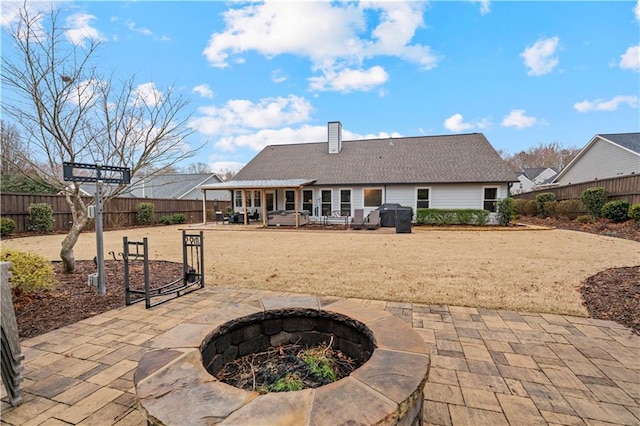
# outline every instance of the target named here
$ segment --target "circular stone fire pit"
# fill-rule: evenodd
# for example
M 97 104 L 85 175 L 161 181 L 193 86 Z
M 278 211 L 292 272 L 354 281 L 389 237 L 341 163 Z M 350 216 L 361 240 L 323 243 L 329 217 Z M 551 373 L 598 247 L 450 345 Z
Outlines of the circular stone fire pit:
M 280 298 L 263 298 L 253 302 L 212 307 L 152 340 L 153 349 L 143 355 L 135 372 L 134 380 L 138 402 L 149 423 L 158 425 L 211 424 L 301 424 L 305 425 L 364 424 L 406 425 L 421 424 L 422 418 L 423 390 L 429 370 L 428 349 L 418 333 L 400 319 L 388 312 L 343 299 L 307 297 L 284 297 Z M 228 362 L 243 355 L 262 351 L 269 347 L 296 342 L 311 345 L 330 341 L 336 349 L 364 363 L 346 378 L 317 388 L 297 391 L 265 394 L 240 389 L 221 382 L 213 376 Z

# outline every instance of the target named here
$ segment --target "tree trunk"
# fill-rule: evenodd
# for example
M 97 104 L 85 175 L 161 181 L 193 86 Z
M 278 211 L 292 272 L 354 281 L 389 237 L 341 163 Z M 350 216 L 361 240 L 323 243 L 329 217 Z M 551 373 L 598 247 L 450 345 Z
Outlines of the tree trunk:
M 62 260 L 62 269 L 63 273 L 73 273 L 75 270 L 75 258 L 73 248 L 77 241 L 82 230 L 85 226 L 87 222 L 87 218 L 86 215 L 79 215 L 73 223 L 69 232 L 61 244 L 62 248 L 60 252 L 60 256 Z

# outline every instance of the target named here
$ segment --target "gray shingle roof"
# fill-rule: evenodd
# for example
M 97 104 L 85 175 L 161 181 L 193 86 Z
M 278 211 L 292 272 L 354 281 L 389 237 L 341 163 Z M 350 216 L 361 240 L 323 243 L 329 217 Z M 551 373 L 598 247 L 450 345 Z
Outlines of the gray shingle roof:
M 616 144 L 626 148 L 636 153 L 640 154 L 640 133 L 622 133 L 620 134 L 600 134 L 601 137 L 610 141 Z
M 343 141 L 341 153 L 329 154 L 327 142 L 267 146 L 239 172 L 235 175 L 233 180 L 308 179 L 316 179 L 315 185 L 415 183 L 513 182 L 517 180 L 515 174 L 507 166 L 482 133 L 458 135 L 431 136 Z
M 134 178 L 131 184 L 131 188 L 130 192 L 135 196 L 140 197 L 144 196 L 150 198 L 156 198 L 173 199 L 180 198 L 189 192 L 203 184 L 210 183 L 221 182 L 213 173 L 207 173 L 205 174 L 172 174 L 156 175 L 145 178 Z

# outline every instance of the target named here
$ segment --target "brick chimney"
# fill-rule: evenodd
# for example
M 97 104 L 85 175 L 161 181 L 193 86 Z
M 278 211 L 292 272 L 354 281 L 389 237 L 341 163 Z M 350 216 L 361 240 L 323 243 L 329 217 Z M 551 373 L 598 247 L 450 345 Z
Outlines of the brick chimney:
M 342 124 L 338 121 L 328 122 L 328 146 L 330 154 L 336 154 L 340 152 L 342 147 Z

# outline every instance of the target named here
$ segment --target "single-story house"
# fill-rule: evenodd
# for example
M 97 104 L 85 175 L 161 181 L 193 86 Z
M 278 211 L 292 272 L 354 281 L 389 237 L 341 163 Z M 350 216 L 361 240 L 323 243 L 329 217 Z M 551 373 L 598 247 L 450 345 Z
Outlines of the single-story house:
M 557 169 L 551 168 L 546 168 L 523 168 L 521 172 L 516 173 L 518 182 L 513 187 L 511 193 L 515 194 L 532 191 L 548 185 L 552 183 L 558 173 Z
M 145 176 L 137 176 L 133 177 L 129 186 L 118 196 L 125 197 L 141 198 L 170 199 L 199 200 L 204 196 L 199 186 L 222 182 L 217 175 L 213 173 L 194 173 L 190 174 L 170 173 Z M 209 200 L 230 201 L 230 191 L 222 190 L 217 191 L 212 191 L 207 195 Z M 81 184 L 81 190 L 88 195 L 94 195 L 96 190 L 95 184 L 87 183 Z M 111 189 L 111 185 L 104 185 L 103 190 L 105 193 L 109 193 Z
M 617 134 L 596 134 L 578 154 L 554 179 L 554 183 L 561 185 L 566 185 L 608 178 L 631 175 L 640 173 L 640 133 L 621 133 Z
M 275 145 L 267 146 L 229 181 L 217 184 L 199 186 L 208 199 L 207 191 L 225 189 L 233 191 L 232 205 L 237 212 L 252 213 L 257 210 L 266 225 L 266 213 L 279 210 L 308 211 L 312 221 L 328 217 L 347 218 L 354 215 L 354 209 L 365 209 L 365 215 L 385 203 L 396 203 L 413 208 L 415 213 L 417 208 L 470 209 L 485 209 L 495 213 L 497 201 L 508 196 L 510 186 L 517 181 L 516 177 L 485 137 L 479 133 L 452 135 L 370 139 L 343 141 L 341 122 L 328 122 L 328 140 L 323 142 Z

